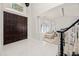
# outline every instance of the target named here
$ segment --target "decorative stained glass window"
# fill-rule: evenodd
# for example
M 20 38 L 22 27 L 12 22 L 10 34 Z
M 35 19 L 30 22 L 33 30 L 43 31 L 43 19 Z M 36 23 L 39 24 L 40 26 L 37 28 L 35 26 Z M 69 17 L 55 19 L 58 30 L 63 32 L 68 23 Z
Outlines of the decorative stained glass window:
M 12 3 L 12 8 L 18 11 L 23 12 L 23 7 L 18 4 L 14 3 Z

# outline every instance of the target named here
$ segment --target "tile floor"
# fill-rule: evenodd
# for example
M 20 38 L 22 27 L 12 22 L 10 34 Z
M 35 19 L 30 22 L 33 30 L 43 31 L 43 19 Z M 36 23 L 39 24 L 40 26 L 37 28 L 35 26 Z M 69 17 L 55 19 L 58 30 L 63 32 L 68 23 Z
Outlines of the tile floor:
M 26 40 L 23 40 L 13 43 L 3 46 L 3 51 L 2 55 L 5 56 L 56 56 L 58 53 L 58 46 L 56 45 L 51 44 L 44 42 L 40 40 L 28 39 L 24 39 Z

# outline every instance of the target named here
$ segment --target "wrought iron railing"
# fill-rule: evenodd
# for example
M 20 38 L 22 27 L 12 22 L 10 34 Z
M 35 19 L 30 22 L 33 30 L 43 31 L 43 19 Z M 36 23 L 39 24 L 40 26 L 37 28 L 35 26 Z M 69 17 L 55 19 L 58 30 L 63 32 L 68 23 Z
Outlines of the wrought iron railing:
M 59 54 L 61 56 L 79 56 L 79 19 L 70 26 L 68 28 L 62 29 L 60 31 L 56 31 L 60 34 L 60 45 L 59 49 L 60 47 Z

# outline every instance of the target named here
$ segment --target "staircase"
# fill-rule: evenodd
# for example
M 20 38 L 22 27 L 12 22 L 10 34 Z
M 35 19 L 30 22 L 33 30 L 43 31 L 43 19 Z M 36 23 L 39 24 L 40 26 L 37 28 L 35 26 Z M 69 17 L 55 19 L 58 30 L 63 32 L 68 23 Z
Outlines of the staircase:
M 59 49 L 60 47 L 59 51 L 59 55 L 62 56 L 79 56 L 79 19 L 72 24 L 72 25 L 67 28 L 62 29 L 58 31 L 57 31 L 60 35 L 60 44 Z

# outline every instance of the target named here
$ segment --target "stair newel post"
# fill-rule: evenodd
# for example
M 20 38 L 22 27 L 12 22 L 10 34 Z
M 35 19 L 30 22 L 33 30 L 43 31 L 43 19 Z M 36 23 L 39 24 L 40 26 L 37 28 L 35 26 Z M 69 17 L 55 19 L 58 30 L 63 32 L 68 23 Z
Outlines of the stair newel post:
M 63 56 L 64 52 L 64 36 L 63 38 L 64 33 L 63 32 L 59 33 L 61 34 L 60 41 L 60 56 Z

